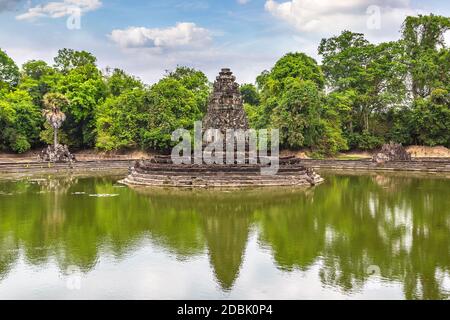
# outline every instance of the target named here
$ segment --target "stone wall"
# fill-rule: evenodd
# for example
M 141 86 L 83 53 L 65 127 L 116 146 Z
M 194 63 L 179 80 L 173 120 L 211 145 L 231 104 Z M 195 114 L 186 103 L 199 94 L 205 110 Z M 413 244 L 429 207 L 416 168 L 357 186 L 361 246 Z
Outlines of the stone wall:
M 352 170 L 373 171 L 395 171 L 441 173 L 450 173 L 450 159 L 434 159 L 405 161 L 393 161 L 382 164 L 375 163 L 370 160 L 317 160 L 305 159 L 301 161 L 305 166 L 317 169 Z
M 380 165 L 372 162 L 371 160 L 322 160 L 302 159 L 301 164 L 307 167 L 315 169 L 349 170 L 358 171 L 391 171 L 408 172 L 441 173 L 450 173 L 450 159 L 432 158 L 434 159 L 418 159 L 411 161 L 405 161 L 391 162 Z M 79 171 L 95 171 L 108 173 L 112 171 L 121 170 L 126 173 L 127 170 L 135 164 L 136 159 L 132 160 L 107 160 L 81 161 L 71 164 L 51 164 L 36 162 L 6 162 L 0 163 L 0 173 L 38 173 L 40 172 L 51 173 Z
M 0 163 L 0 174 L 24 174 L 47 173 L 51 174 L 56 173 L 87 172 L 91 171 L 100 172 L 104 172 L 105 175 L 109 173 L 116 173 L 121 170 L 124 174 L 134 164 L 135 160 L 98 160 L 96 161 L 81 161 L 74 163 L 53 163 L 31 162 L 6 162 Z
M 140 169 L 137 165 L 132 170 L 131 174 L 121 182 L 128 185 L 141 186 L 171 187 L 192 188 L 230 188 L 253 187 L 277 187 L 281 186 L 290 187 L 296 187 L 300 186 L 309 187 L 322 183 L 323 179 L 313 171 L 300 165 L 292 165 L 285 167 L 281 167 L 278 174 L 266 176 L 260 174 L 261 167 L 249 165 L 231 166 L 218 166 L 172 165 L 154 164 Z

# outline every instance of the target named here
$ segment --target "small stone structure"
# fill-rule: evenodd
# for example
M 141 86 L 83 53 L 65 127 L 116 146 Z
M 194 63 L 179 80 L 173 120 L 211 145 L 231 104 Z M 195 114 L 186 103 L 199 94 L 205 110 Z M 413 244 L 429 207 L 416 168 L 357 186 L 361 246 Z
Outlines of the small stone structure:
M 262 171 L 267 166 L 261 157 L 256 164 L 250 164 L 248 153 L 248 141 L 246 141 L 246 164 L 240 163 L 235 159 L 234 164 L 208 164 L 202 161 L 193 160 L 191 164 L 174 164 L 170 156 L 158 156 L 146 161 L 137 161 L 127 178 L 120 182 L 129 185 L 171 187 L 224 187 L 228 188 L 251 187 L 298 186 L 315 186 L 324 180 L 311 169 L 304 167 L 300 159 L 293 157 L 279 159 L 279 169 L 277 173 L 272 175 L 263 175 Z M 222 69 L 214 84 L 214 88 L 210 98 L 207 113 L 202 124 L 204 133 L 210 129 L 219 130 L 225 137 L 227 129 L 240 130 L 245 131 L 249 129 L 249 123 L 244 108 L 239 86 L 230 69 Z M 225 146 L 226 136 L 223 141 Z M 205 140 L 202 146 L 205 147 Z
M 378 163 L 383 163 L 393 161 L 411 161 L 412 157 L 401 144 L 393 143 L 395 142 L 391 142 L 388 144 L 384 144 L 381 150 L 381 151 L 373 156 L 372 161 Z
M 280 158 L 280 167 L 277 174 L 265 176 L 261 174 L 262 164 L 254 165 L 174 165 L 169 157 L 163 156 L 159 156 L 147 161 L 142 160 L 136 162 L 135 166 L 131 168 L 129 176 L 120 182 L 128 185 L 170 187 L 185 187 L 189 188 L 198 187 L 214 187 L 229 188 L 252 187 L 276 187 L 283 186 L 287 187 L 306 186 L 314 186 L 323 182 L 322 178 L 312 170 L 303 166 L 300 159 L 294 157 L 284 158 Z
M 38 157 L 39 161 L 43 162 L 64 163 L 71 163 L 76 161 L 75 156 L 69 152 L 69 148 L 65 145 L 57 144 L 56 147 L 53 145 L 48 146 L 47 148 L 42 151 Z

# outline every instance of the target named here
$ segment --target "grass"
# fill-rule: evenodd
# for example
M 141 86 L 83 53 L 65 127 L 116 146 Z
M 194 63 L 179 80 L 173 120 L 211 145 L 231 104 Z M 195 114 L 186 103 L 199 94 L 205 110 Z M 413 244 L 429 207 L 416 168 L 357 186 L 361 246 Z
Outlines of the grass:
M 367 155 L 365 158 L 364 156 L 352 155 L 341 154 L 337 156 L 336 159 L 341 160 L 363 160 L 368 159 Z

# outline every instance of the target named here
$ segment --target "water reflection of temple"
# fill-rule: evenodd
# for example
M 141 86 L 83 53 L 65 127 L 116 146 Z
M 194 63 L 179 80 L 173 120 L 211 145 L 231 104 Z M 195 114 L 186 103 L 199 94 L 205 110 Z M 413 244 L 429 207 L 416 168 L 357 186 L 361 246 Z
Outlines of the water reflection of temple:
M 147 194 L 149 201 L 155 212 L 165 212 L 172 210 L 181 214 L 185 212 L 194 212 L 198 223 L 196 232 L 199 236 L 198 241 L 204 245 L 207 250 L 211 266 L 218 282 L 223 290 L 231 290 L 238 276 L 242 265 L 251 227 L 255 222 L 255 214 L 266 206 L 286 201 L 286 198 L 280 197 L 283 191 L 278 190 L 269 198 L 261 199 L 258 191 L 249 191 L 244 197 L 238 193 L 219 192 L 215 191 L 183 192 L 172 192 L 157 190 L 137 189 L 142 194 Z M 173 202 L 173 196 L 177 196 L 177 201 Z M 176 244 L 169 240 L 174 245 Z
M 228 290 L 232 288 L 241 267 L 248 238 L 249 232 L 249 227 L 251 220 L 251 213 L 236 213 L 228 214 L 217 212 L 204 217 L 202 223 L 209 254 L 210 262 L 213 268 L 218 281 L 223 288 Z

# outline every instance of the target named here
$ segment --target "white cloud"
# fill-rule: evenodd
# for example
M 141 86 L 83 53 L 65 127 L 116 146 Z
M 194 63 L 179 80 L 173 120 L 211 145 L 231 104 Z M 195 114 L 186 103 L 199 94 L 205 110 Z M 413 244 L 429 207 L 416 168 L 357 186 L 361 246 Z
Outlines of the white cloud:
M 238 3 L 242 5 L 246 4 L 251 1 L 249 0 L 237 0 Z
M 282 2 L 271 0 L 267 0 L 265 4 L 265 10 L 277 18 L 286 22 L 300 32 L 304 32 L 324 34 L 334 34 L 339 33 L 344 29 L 376 35 L 380 39 L 391 37 L 394 33 L 397 34 L 402 22 L 407 15 L 414 15 L 419 12 L 413 9 L 409 0 L 344 0 L 340 1 L 332 0 L 324 0 L 320 1 L 308 0 L 293 0 Z M 369 28 L 367 24 L 377 18 L 372 9 L 379 12 L 379 28 Z
M 98 61 L 105 62 L 109 65 L 123 69 L 139 77 L 148 83 L 154 83 L 163 77 L 166 70 L 173 70 L 179 65 L 191 67 L 205 72 L 209 79 L 214 80 L 221 68 L 227 67 L 231 68 L 240 83 L 252 83 L 260 72 L 271 67 L 277 59 L 277 54 L 274 58 L 272 51 L 265 46 L 266 50 L 255 50 L 254 44 L 242 43 L 219 42 L 215 45 L 212 40 L 217 36 L 223 36 L 220 32 L 202 28 L 192 23 L 183 22 L 167 28 L 151 28 L 133 27 L 121 30 L 115 30 L 108 36 L 112 40 L 110 49 L 102 55 L 98 55 Z M 125 50 L 113 50 L 115 44 Z
M 73 15 L 75 13 L 80 13 L 82 14 L 87 12 L 96 10 L 102 6 L 102 2 L 99 0 L 64 0 L 61 2 L 50 2 L 42 5 L 38 5 L 34 7 L 29 8 L 27 12 L 17 16 L 16 17 L 17 20 L 34 20 L 38 18 L 46 17 L 55 18 L 60 18 Z
M 210 43 L 212 39 L 212 36 L 210 31 L 204 28 L 198 27 L 195 23 L 183 22 L 181 23 L 177 23 L 174 27 L 164 28 L 131 27 L 124 30 L 119 29 L 113 30 L 109 37 L 120 46 L 124 48 L 148 47 L 153 48 L 165 48 L 188 47 L 202 47 Z

